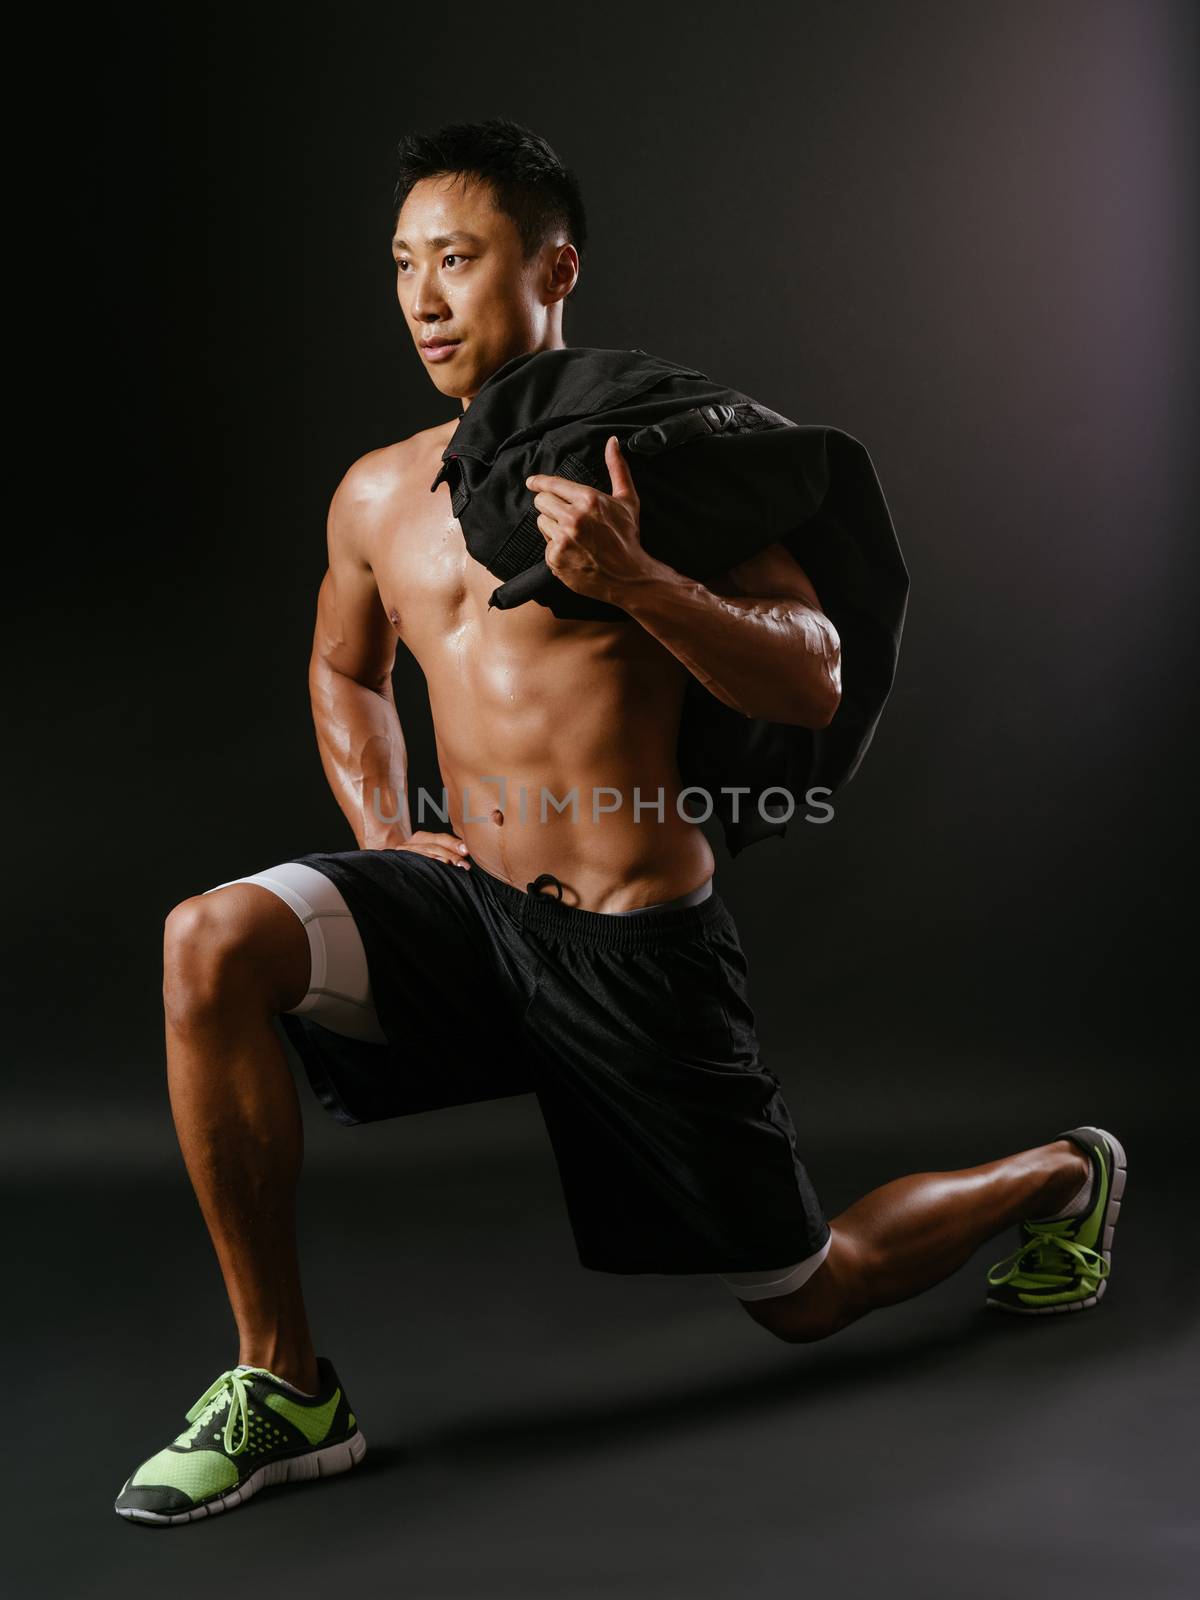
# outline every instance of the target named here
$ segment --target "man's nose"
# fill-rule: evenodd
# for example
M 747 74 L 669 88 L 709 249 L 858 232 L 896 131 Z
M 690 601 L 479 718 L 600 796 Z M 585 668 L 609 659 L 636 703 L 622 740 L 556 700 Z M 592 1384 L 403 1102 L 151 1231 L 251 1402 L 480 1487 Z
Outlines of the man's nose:
M 417 275 L 413 290 L 413 295 L 411 307 L 412 315 L 419 321 L 435 320 L 447 315 L 449 309 L 437 275 L 429 268 Z

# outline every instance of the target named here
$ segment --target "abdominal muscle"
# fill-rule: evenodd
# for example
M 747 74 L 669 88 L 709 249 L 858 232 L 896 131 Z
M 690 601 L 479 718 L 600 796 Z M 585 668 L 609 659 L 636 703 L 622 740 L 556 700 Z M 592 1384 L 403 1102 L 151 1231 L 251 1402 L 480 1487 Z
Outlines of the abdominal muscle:
M 700 825 L 680 816 L 676 803 L 682 785 L 675 754 L 689 672 L 667 648 L 630 618 L 563 621 L 532 600 L 509 611 L 488 606 L 498 580 L 469 555 L 444 482 L 432 496 L 428 488 L 452 424 L 416 436 L 397 456 L 395 518 L 382 518 L 369 555 L 385 611 L 426 677 L 448 820 L 479 866 L 522 890 L 542 872 L 559 878 L 565 902 L 587 910 L 618 912 L 674 898 L 700 886 L 713 872 L 715 856 Z M 408 796 L 414 829 L 444 827 L 439 815 L 421 816 L 420 795 Z
M 676 804 L 682 785 L 675 758 L 682 684 L 674 670 L 669 681 L 642 685 L 640 694 L 626 698 L 610 661 L 607 675 L 593 681 L 592 692 L 572 674 L 559 682 L 574 685 L 570 693 L 541 693 L 528 705 L 471 702 L 457 685 L 442 717 L 434 683 L 430 688 L 438 757 L 451 825 L 484 870 L 523 890 L 542 872 L 552 873 L 563 883 L 563 902 L 590 910 L 615 913 L 672 899 L 702 884 L 714 872 L 714 854 L 701 827 L 680 814 Z

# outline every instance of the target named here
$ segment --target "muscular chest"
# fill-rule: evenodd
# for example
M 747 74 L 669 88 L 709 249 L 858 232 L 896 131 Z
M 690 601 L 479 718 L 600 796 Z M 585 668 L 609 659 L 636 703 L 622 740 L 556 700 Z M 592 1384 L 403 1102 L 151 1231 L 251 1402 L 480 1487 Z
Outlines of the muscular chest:
M 420 495 L 412 494 L 397 509 L 394 522 L 378 530 L 371 560 L 383 606 L 394 629 L 419 664 L 433 693 L 488 708 L 553 704 L 566 711 L 581 697 L 598 706 L 634 693 L 649 714 L 662 715 L 680 694 L 686 671 L 662 645 L 630 619 L 600 622 L 558 619 L 549 608 L 532 602 L 506 611 L 488 607 L 488 600 L 499 580 L 469 554 L 445 484 L 432 494 L 426 488 L 436 468 L 431 468 Z
M 397 516 L 394 525 L 380 530 L 371 560 L 384 609 L 394 629 L 426 670 L 448 656 L 463 662 L 464 652 L 476 655 L 485 644 L 495 648 L 547 644 L 562 632 L 562 626 L 546 608 L 532 604 L 505 613 L 488 608 L 488 599 L 499 580 L 468 554 L 460 524 L 451 512 L 449 490 L 443 485 L 422 500 L 414 496 Z
M 464 603 L 470 586 L 479 579 L 467 569 L 473 565 L 483 577 L 489 576 L 467 553 L 459 523 L 451 514 L 448 494 L 441 487 L 425 504 L 411 502 L 390 526 L 380 531 L 373 563 L 382 599 L 400 631 L 413 627 L 421 616 L 444 623 Z

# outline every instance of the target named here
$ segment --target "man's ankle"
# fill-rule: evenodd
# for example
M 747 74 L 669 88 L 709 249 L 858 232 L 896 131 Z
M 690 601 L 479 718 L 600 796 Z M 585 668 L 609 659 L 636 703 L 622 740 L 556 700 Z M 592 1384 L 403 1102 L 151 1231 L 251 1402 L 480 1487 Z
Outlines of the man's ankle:
M 1028 1214 L 1032 1218 L 1044 1218 L 1052 1216 L 1069 1206 L 1092 1176 L 1093 1166 L 1090 1155 L 1072 1140 L 1062 1139 L 1045 1147 L 1057 1157 L 1053 1167 Z
M 238 1358 L 239 1365 L 259 1367 L 306 1394 L 316 1394 L 321 1387 L 315 1354 L 297 1357 L 275 1352 L 265 1354 L 248 1353 L 244 1347 Z

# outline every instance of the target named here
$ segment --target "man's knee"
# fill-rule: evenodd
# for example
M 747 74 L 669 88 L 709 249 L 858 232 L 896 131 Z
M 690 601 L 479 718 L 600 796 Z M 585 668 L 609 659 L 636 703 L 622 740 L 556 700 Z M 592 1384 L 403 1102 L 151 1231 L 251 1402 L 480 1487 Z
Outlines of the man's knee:
M 308 982 L 308 942 L 301 922 L 287 906 L 261 889 L 235 884 L 179 902 L 168 915 L 164 924 L 163 999 L 168 1018 L 176 1028 L 201 1019 L 228 1000 L 235 990 L 258 997 L 274 1009 L 284 1009 L 301 999 Z
M 742 1301 L 743 1308 L 752 1320 L 783 1341 L 789 1343 L 811 1343 L 827 1338 L 844 1325 L 833 1306 L 817 1296 L 807 1293 L 805 1288 L 777 1298 L 752 1302 Z
M 742 1301 L 743 1308 L 751 1319 L 787 1343 L 811 1343 L 828 1338 L 864 1314 L 869 1305 L 866 1288 L 872 1266 L 864 1250 L 833 1228 L 829 1253 L 822 1264 L 805 1283 L 792 1292 L 769 1298 Z

